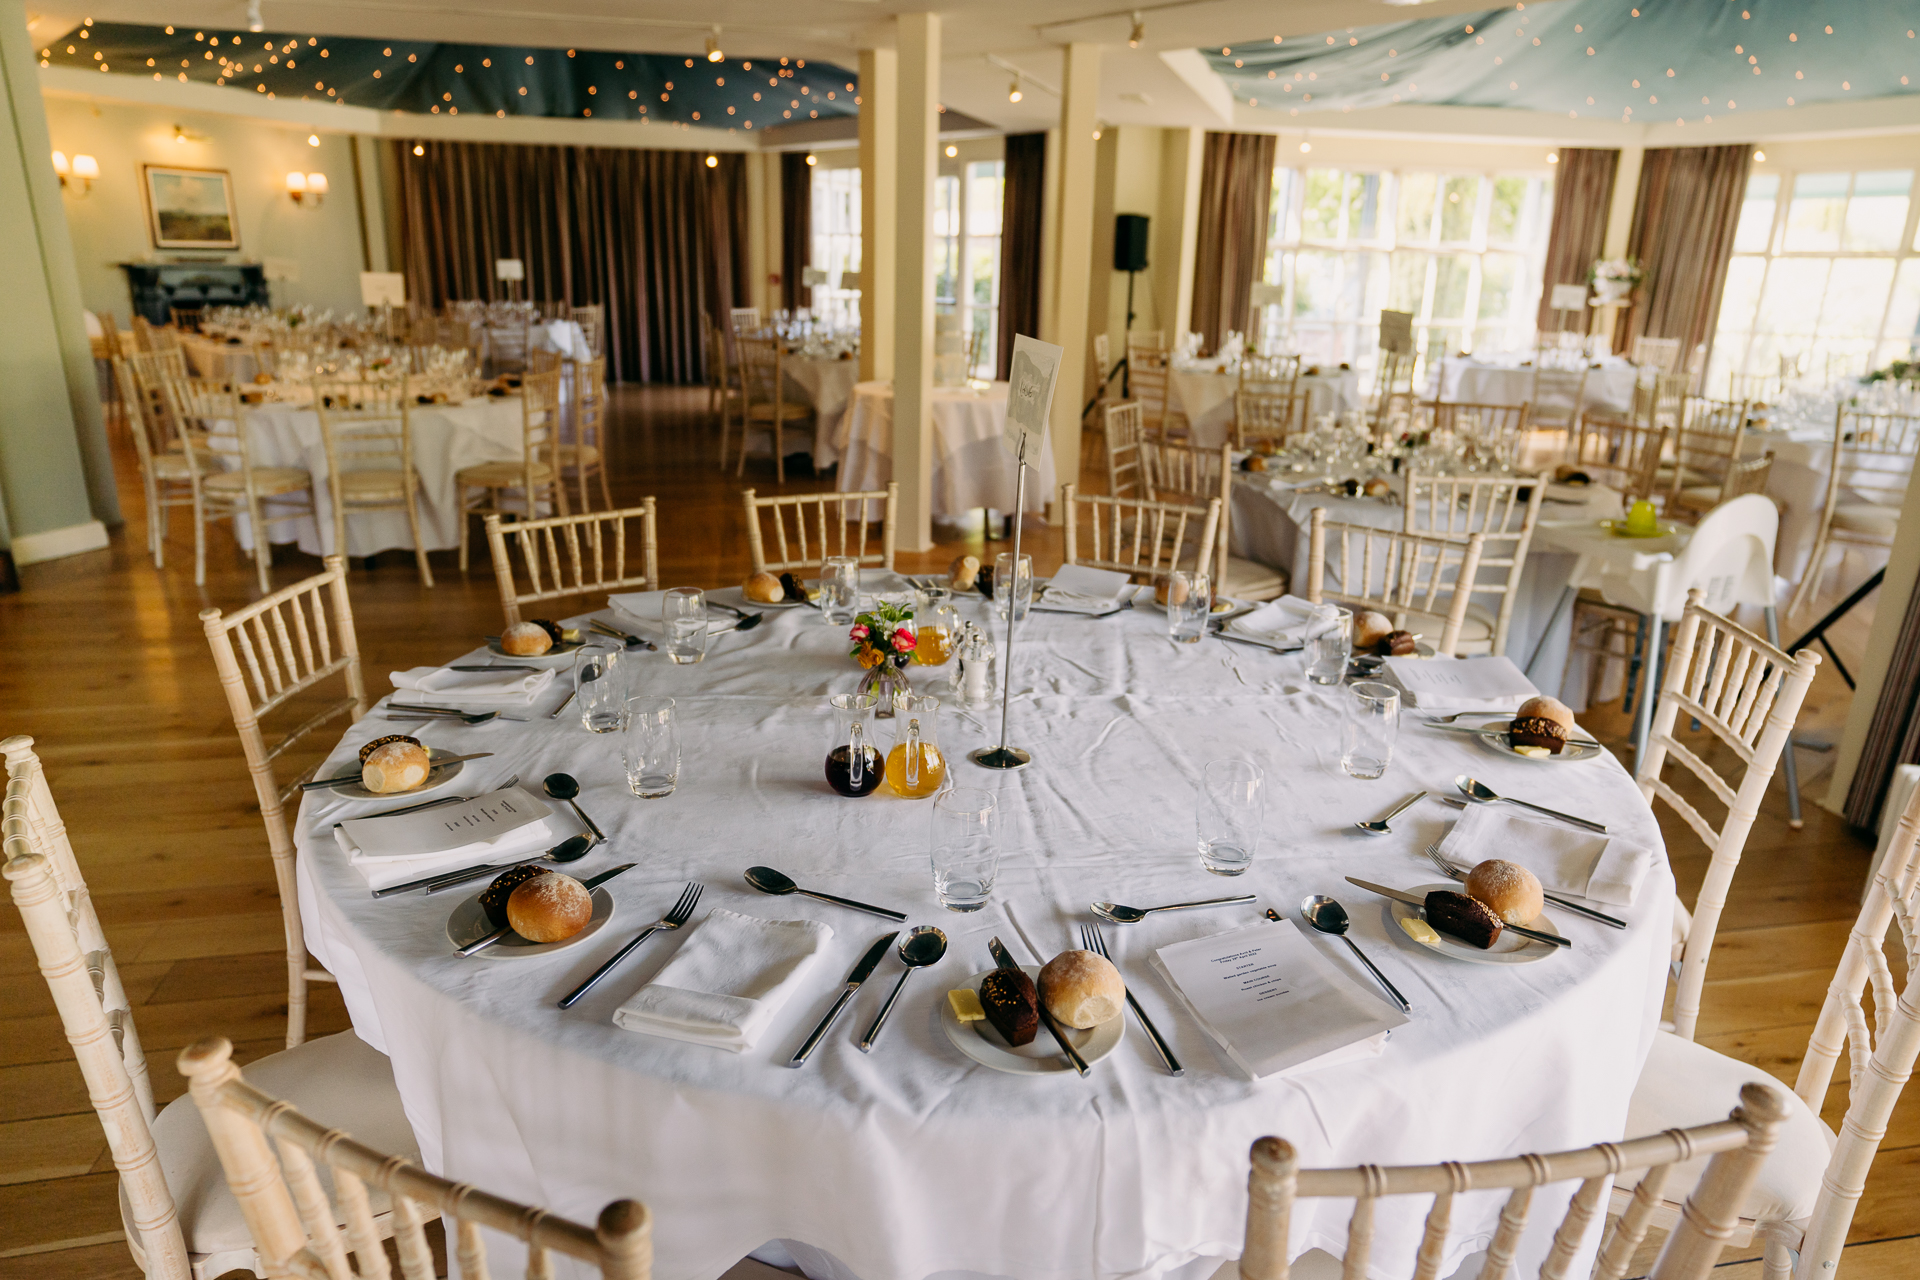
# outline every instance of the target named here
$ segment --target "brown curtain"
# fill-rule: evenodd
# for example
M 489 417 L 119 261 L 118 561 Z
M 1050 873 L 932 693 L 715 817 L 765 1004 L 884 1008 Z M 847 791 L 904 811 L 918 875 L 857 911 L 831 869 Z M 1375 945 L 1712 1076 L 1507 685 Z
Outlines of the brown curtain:
M 721 153 L 712 169 L 698 152 L 446 142 L 392 143 L 399 177 L 400 226 L 409 296 L 426 305 L 510 296 L 508 286 L 494 279 L 495 258 L 520 258 L 525 264 L 524 298 L 606 306 L 609 373 L 615 380 L 693 383 L 705 379 L 705 319 L 745 299 L 746 205 L 745 160 L 740 153 Z
M 1844 816 L 1852 826 L 1876 829 L 1895 768 L 1901 764 L 1920 762 L 1920 582 L 1909 596 L 1904 619 L 1845 802 Z M 1817 572 L 1817 566 L 1809 566 L 1808 572 Z
M 1550 306 L 1555 285 L 1577 284 L 1585 288 L 1593 262 L 1603 256 L 1606 225 L 1613 195 L 1620 153 L 1617 149 L 1561 149 L 1555 175 L 1555 194 L 1536 326 L 1543 332 L 1562 328 L 1564 317 Z M 1587 315 L 1567 327 L 1590 331 L 1593 308 L 1587 308 Z
M 811 168 L 803 152 L 785 152 L 781 158 L 782 267 L 781 284 L 782 307 L 791 311 L 810 305 L 812 291 L 803 285 L 803 271 L 811 262 Z
M 1209 352 L 1216 349 L 1226 331 L 1249 329 L 1252 284 L 1264 274 L 1269 212 L 1277 138 L 1273 135 L 1208 133 L 1205 140 L 1202 181 L 1197 222 L 1197 242 L 1191 322 Z
M 1644 153 L 1627 253 L 1641 261 L 1647 276 L 1615 329 L 1615 351 L 1625 354 L 1638 336 L 1679 338 L 1685 358 L 1712 338 L 1751 163 L 1752 145 L 1651 149 Z
M 1009 375 L 1015 335 L 1039 336 L 1041 285 L 1041 260 L 1046 134 L 1032 133 L 1005 137 L 999 309 L 996 378 L 1006 380 Z

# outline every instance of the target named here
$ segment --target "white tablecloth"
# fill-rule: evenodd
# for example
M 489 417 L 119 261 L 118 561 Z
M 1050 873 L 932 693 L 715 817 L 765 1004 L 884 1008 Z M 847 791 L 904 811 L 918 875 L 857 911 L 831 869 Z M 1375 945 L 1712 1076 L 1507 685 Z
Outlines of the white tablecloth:
M 460 778 L 460 791 L 564 769 L 581 781 L 581 801 L 611 838 L 575 872 L 638 863 L 610 886 L 613 924 L 578 948 L 528 962 L 454 957 L 443 927 L 460 894 L 373 899 L 326 832 L 331 822 L 369 806 L 308 796 L 298 824 L 300 903 L 310 948 L 336 976 L 359 1034 L 387 1052 L 429 1168 L 585 1220 L 618 1195 L 650 1204 L 659 1275 L 709 1280 L 770 1239 L 805 1241 L 865 1280 L 914 1280 L 956 1270 L 1035 1280 L 1154 1278 L 1194 1258 L 1237 1256 L 1242 1239 L 1248 1144 L 1263 1133 L 1287 1136 L 1310 1165 L 1472 1160 L 1619 1138 L 1630 1092 L 1654 1032 L 1666 974 L 1674 886 L 1661 852 L 1621 932 L 1558 914 L 1575 949 L 1518 968 L 1464 964 L 1421 952 L 1345 874 L 1413 887 L 1436 878 L 1418 852 L 1448 828 L 1455 811 L 1430 802 L 1412 809 L 1384 840 L 1351 829 L 1418 786 L 1441 790 L 1464 768 L 1502 791 L 1602 816 L 1625 838 L 1662 850 L 1657 822 L 1618 763 L 1530 764 L 1408 723 L 1384 782 L 1355 781 L 1338 769 L 1341 692 L 1307 684 L 1301 659 L 1220 642 L 1172 646 L 1161 613 L 1144 607 L 1101 621 L 1034 614 L 1016 643 L 1012 736 L 1037 762 L 1024 772 L 994 776 L 964 761 L 964 752 L 991 741 L 999 713 L 941 710 L 938 734 L 961 784 L 995 789 L 1007 816 L 1000 877 L 985 911 L 957 916 L 936 905 L 926 859 L 930 806 L 882 794 L 851 801 L 829 792 L 820 773 L 831 729 L 823 699 L 856 683 L 843 636 L 811 610 L 775 610 L 755 633 L 716 637 L 702 666 L 678 667 L 642 654 L 633 687 L 678 700 L 683 764 L 673 797 L 643 802 L 626 793 L 615 737 L 588 735 L 575 717 L 428 730 L 433 745 L 498 752 Z M 1148 971 L 1152 949 L 1257 921 L 1255 906 L 1175 914 L 1107 932 L 1117 963 L 1188 1069 L 1170 1078 L 1135 1024 L 1089 1078 L 1016 1079 L 974 1064 L 947 1043 L 937 1018 L 947 990 L 989 966 L 986 939 L 997 934 L 1022 958 L 1074 946 L 1090 900 L 1169 903 L 1244 889 L 1289 914 L 1307 892 L 1336 892 L 1352 911 L 1353 934 L 1415 1006 L 1378 1058 L 1294 1078 L 1241 1078 Z M 570 1012 L 554 1003 L 671 902 L 690 878 L 708 885 L 701 907 L 828 922 L 836 933 L 807 995 L 784 1008 L 759 1046 L 741 1055 L 621 1031 L 609 1019 L 683 944 L 658 936 Z M 910 984 L 871 1056 L 854 1047 L 901 970 L 889 957 L 802 1070 L 784 1065 L 865 947 L 894 926 L 813 900 L 757 896 L 740 877 L 754 863 L 775 864 L 805 886 L 899 908 L 948 932 L 948 956 Z M 1234 754 L 1260 761 L 1270 784 L 1266 842 L 1245 877 L 1225 883 L 1200 869 L 1193 840 L 1194 785 L 1204 761 Z M 1382 1273 L 1409 1274 L 1428 1200 L 1409 1196 L 1379 1207 L 1373 1260 Z M 1449 1270 L 1490 1236 L 1503 1196 L 1471 1193 L 1456 1201 Z M 1341 1249 L 1350 1205 L 1321 1201 L 1295 1209 L 1293 1247 Z M 1536 1271 L 1570 1184 L 1538 1193 L 1520 1264 Z M 348 731 L 332 764 L 393 724 L 372 718 Z M 1322 953 L 1365 986 L 1372 980 L 1329 938 Z M 1699 1120 L 1725 1115 L 1730 1099 L 1702 1097 Z
M 557 352 L 572 360 L 589 360 L 594 354 L 581 326 L 570 319 L 538 323 L 529 326 L 528 337 L 529 349 Z
M 1169 374 L 1169 410 L 1184 413 L 1196 444 L 1217 448 L 1228 440 L 1234 418 L 1234 396 L 1240 385 L 1238 375 L 1197 368 L 1173 368 Z M 1363 407 L 1358 372 L 1332 370 L 1315 375 L 1302 374 L 1297 387 L 1309 395 L 1309 418 Z
M 516 395 L 503 397 L 478 396 L 460 405 L 414 406 L 411 415 L 416 470 L 421 482 L 419 509 L 422 538 L 430 551 L 457 547 L 460 526 L 454 476 L 461 469 L 484 462 L 519 459 L 524 455 L 521 400 Z M 302 550 L 315 555 L 332 553 L 333 531 L 326 451 L 315 410 L 291 404 L 266 404 L 245 410 L 254 465 L 303 467 L 312 474 L 320 528 L 310 519 L 270 524 L 272 539 L 286 542 L 290 529 Z M 413 544 L 405 510 L 348 513 L 346 555 L 361 557 L 392 549 L 412 549 Z M 252 545 L 245 517 L 234 522 L 242 545 Z
M 182 333 L 178 338 L 191 374 L 195 377 L 233 381 L 251 381 L 258 371 L 253 345 L 245 343 L 229 343 L 222 339 L 194 333 Z
M 1462 357 L 1449 357 L 1442 360 L 1438 374 L 1429 380 L 1426 395 L 1447 402 L 1489 404 L 1518 406 L 1531 400 L 1534 368 Z M 1589 369 L 1582 405 L 1611 413 L 1631 412 L 1633 392 L 1639 370 L 1625 359 L 1609 356 L 1600 361 L 1600 368 Z
M 935 388 L 932 397 L 933 459 L 931 483 L 934 518 L 955 521 L 976 507 L 1011 513 L 1016 499 L 1017 465 L 1004 444 L 1008 383 L 997 382 L 980 394 L 968 388 Z M 888 381 L 856 384 L 852 407 L 844 416 L 834 444 L 840 461 L 835 487 L 842 492 L 882 490 L 893 477 L 891 450 L 893 391 Z M 1043 511 L 1056 486 L 1052 452 L 1044 450 L 1038 458 L 1029 460 L 1025 509 L 1031 512 Z
M 816 436 L 813 458 L 816 468 L 823 469 L 839 460 L 839 452 L 834 442 L 853 395 L 858 378 L 858 359 L 790 356 L 783 360 L 784 373 L 793 390 L 815 408 Z

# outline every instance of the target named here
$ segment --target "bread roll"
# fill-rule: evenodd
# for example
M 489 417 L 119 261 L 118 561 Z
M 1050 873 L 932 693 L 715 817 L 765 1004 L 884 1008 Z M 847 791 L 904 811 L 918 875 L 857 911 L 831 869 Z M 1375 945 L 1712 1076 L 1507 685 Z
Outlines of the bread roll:
M 507 626 L 502 632 L 500 646 L 503 652 L 512 656 L 538 656 L 548 653 L 555 642 L 546 629 L 532 621 L 522 621 Z
M 506 903 L 508 922 L 516 933 L 531 942 L 541 943 L 563 941 L 586 927 L 593 914 L 591 894 L 579 881 L 565 874 L 548 871 L 534 876 L 514 888 Z
M 750 576 L 743 585 L 743 594 L 747 600 L 757 603 L 768 604 L 784 602 L 786 595 L 785 590 L 779 578 L 772 574 L 763 571 Z
M 1481 862 L 1472 869 L 1465 883 L 1467 893 L 1493 911 L 1506 924 L 1527 925 L 1540 914 L 1544 906 L 1543 889 L 1537 877 L 1527 868 L 1504 860 L 1490 859 Z
M 1041 970 L 1038 983 L 1040 997 L 1050 1015 L 1062 1025 L 1079 1029 L 1094 1027 L 1118 1015 L 1124 1007 L 1126 988 L 1118 971 L 1110 961 L 1094 952 L 1070 949 L 1055 957 Z
M 951 563 L 949 571 L 949 587 L 956 592 L 970 592 L 975 590 L 982 563 L 977 557 L 970 555 L 960 555 Z
M 1375 652 L 1378 645 L 1394 630 L 1391 620 L 1383 614 L 1373 611 L 1359 611 L 1354 615 L 1352 645 L 1354 652 Z
M 1185 604 L 1189 590 L 1186 583 L 1177 581 L 1169 574 L 1160 576 L 1155 582 L 1154 595 L 1156 603 L 1163 607 L 1173 604 Z
M 431 766 L 428 752 L 415 738 L 393 735 L 368 744 L 360 752 L 363 787 L 376 794 L 388 794 L 416 789 L 424 784 Z

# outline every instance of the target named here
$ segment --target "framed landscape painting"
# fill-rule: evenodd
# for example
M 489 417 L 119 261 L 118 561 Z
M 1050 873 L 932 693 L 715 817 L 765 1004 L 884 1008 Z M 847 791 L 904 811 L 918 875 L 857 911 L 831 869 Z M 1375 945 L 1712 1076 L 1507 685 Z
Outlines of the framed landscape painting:
M 229 173 L 224 170 L 191 169 L 143 165 L 144 186 L 149 213 L 150 233 L 157 249 L 216 250 L 239 249 L 237 222 Z

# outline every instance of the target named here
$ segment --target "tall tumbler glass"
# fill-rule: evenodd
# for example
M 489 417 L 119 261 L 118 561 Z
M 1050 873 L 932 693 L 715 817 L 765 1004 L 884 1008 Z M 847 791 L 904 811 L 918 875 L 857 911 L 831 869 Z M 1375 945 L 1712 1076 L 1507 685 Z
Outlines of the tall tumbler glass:
M 1318 628 L 1306 641 L 1309 682 L 1322 685 L 1338 685 L 1343 681 L 1351 654 L 1354 617 L 1349 610 L 1323 605 L 1316 612 L 1317 616 L 1313 625 Z
M 629 788 L 639 798 L 662 798 L 674 792 L 680 767 L 680 757 L 674 699 L 659 697 L 636 697 L 626 701 L 623 746 L 623 760 Z
M 993 575 L 993 597 L 994 609 L 1001 620 L 1006 620 L 1008 607 L 1014 607 L 1014 621 L 1023 621 L 1027 616 L 1033 600 L 1033 569 L 1032 556 L 1025 554 L 1020 555 L 1017 574 L 1012 553 L 1001 553 L 996 556 Z
M 995 793 L 981 788 L 955 787 L 936 797 L 932 810 L 930 854 L 935 890 L 943 906 L 955 912 L 973 912 L 985 907 L 996 877 L 999 857 L 1000 816 Z
M 696 664 L 704 659 L 708 639 L 706 602 L 702 590 L 682 587 L 668 590 L 662 601 L 662 624 L 666 637 L 668 654 L 675 664 Z
M 1176 570 L 1171 573 L 1166 608 L 1170 638 L 1177 643 L 1198 643 L 1206 634 L 1212 600 L 1209 576 L 1203 573 Z
M 628 660 L 622 647 L 613 643 L 594 641 L 586 644 L 575 654 L 573 667 L 575 698 L 583 725 L 589 732 L 606 733 L 620 730 L 627 690 Z
M 1204 766 L 1198 793 L 1196 811 L 1197 843 L 1203 867 L 1216 875 L 1240 876 L 1252 864 L 1262 833 L 1265 799 L 1264 774 L 1259 766 L 1245 759 L 1214 760 Z
M 1365 681 L 1352 684 L 1347 705 L 1342 766 L 1349 775 L 1363 779 L 1376 779 L 1382 776 L 1390 763 L 1397 735 L 1400 707 L 1398 690 L 1383 683 Z
M 827 557 L 823 563 L 821 609 L 825 622 L 838 627 L 852 627 L 859 608 L 860 582 L 860 567 L 857 557 Z

